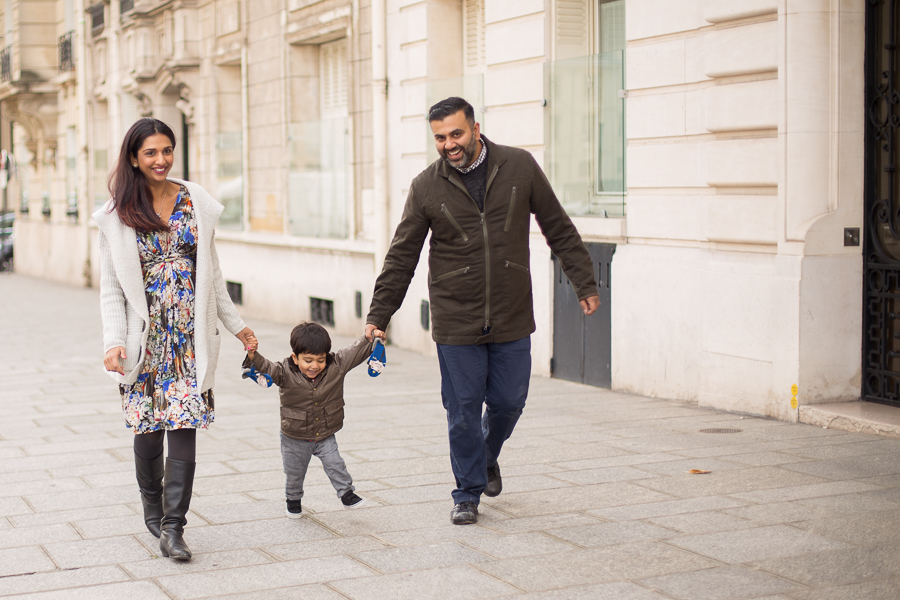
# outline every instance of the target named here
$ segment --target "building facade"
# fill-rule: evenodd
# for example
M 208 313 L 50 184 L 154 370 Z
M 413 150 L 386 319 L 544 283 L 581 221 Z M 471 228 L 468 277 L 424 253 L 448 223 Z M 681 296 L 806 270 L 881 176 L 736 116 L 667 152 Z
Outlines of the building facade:
M 581 318 L 536 224 L 533 228 L 531 269 L 538 329 L 533 338 L 534 371 L 645 395 L 697 402 L 701 405 L 795 421 L 802 405 L 857 400 L 876 387 L 890 402 L 898 387 L 862 348 L 874 329 L 863 308 L 866 171 L 866 20 L 885 0 L 408 0 L 113 0 L 3 0 L 3 77 L 0 86 L 0 145 L 14 157 L 7 194 L 16 210 L 16 270 L 87 286 L 98 282 L 95 233 L 89 214 L 107 197 L 106 181 L 124 132 L 136 118 L 152 115 L 169 123 L 179 136 L 175 174 L 203 185 L 227 207 L 216 239 L 225 276 L 247 315 L 287 322 L 315 318 L 350 336 L 362 331 L 374 281 L 402 210 L 411 179 L 436 158 L 426 118 L 427 108 L 441 98 L 461 94 L 473 104 L 483 131 L 494 142 L 526 148 L 536 156 L 594 256 L 605 307 L 597 317 Z M 423 260 L 389 334 L 396 345 L 434 354 L 430 338 L 426 264 Z

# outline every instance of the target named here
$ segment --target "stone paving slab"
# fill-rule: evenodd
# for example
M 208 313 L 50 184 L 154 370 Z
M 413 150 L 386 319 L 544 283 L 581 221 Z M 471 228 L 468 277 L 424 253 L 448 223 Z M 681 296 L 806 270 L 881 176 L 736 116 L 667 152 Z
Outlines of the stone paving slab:
M 0 578 L 0 593 L 4 596 L 40 592 L 44 592 L 126 581 L 132 581 L 128 574 L 118 566 L 105 566 L 79 569 L 61 570 Z
M 731 566 L 727 567 L 713 568 L 691 573 L 684 573 L 644 579 L 640 583 L 674 598 L 686 600 L 724 600 L 746 598 L 757 598 L 783 592 L 793 591 L 801 587 L 794 583 L 766 573 Z
M 817 534 L 804 532 L 785 525 L 775 525 L 749 529 L 681 537 L 669 541 L 674 545 L 728 564 L 744 563 L 774 557 L 793 557 L 827 550 L 849 548 L 849 545 Z
M 5 596 L 12 600 L 121 600 L 127 598 L 139 598 L 143 600 L 169 600 L 169 596 L 153 583 L 148 581 L 132 581 L 126 582 L 84 587 L 73 587 L 61 590 L 33 594 Z
M 449 524 L 452 482 L 436 360 L 389 346 L 389 368 L 376 380 L 357 368 L 346 381 L 346 425 L 337 438 L 358 490 L 369 502 L 362 508 L 344 511 L 319 464 L 313 460 L 306 483 L 303 519 L 285 519 L 279 442 L 277 393 L 240 380 L 241 346 L 224 340 L 216 382 L 216 422 L 198 437 L 198 468 L 186 537 L 196 556 L 187 564 L 159 557 L 158 541 L 145 530 L 133 469 L 132 435 L 124 426 L 114 383 L 102 372 L 98 293 L 14 275 L 0 277 L 0 326 L 18 345 L 0 350 L 4 372 L 0 395 L 0 599 L 59 600 L 99 599 L 356 600 L 500 599 L 513 600 L 897 600 L 900 590 L 900 440 L 711 411 L 688 404 L 640 397 L 539 377 L 532 378 L 528 405 L 500 460 L 505 490 L 498 498 L 483 498 L 478 525 L 460 527 Z M 268 358 L 287 356 L 289 325 L 250 320 Z M 739 428 L 735 434 L 701 433 L 710 428 Z M 689 469 L 708 469 L 709 475 L 689 475 Z M 351 339 L 335 337 L 336 347 Z

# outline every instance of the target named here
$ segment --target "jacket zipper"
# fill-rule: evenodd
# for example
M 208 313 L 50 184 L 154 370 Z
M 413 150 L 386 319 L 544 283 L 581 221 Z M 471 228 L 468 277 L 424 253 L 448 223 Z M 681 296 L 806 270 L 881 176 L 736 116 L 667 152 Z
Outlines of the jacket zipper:
M 490 327 L 490 255 L 488 240 L 488 234 L 487 227 L 484 216 L 484 213 L 481 213 L 481 223 L 483 228 L 485 255 L 486 296 L 485 299 L 485 321 L 483 329 L 486 330 Z
M 512 268 L 520 270 L 526 273 L 529 273 L 529 269 L 516 263 L 511 262 L 506 260 L 505 264 L 505 268 L 509 268 L 512 267 Z
M 462 228 L 458 223 L 443 203 L 441 206 L 441 211 L 445 213 L 451 223 L 459 232 L 462 236 L 464 242 L 468 243 L 468 237 Z
M 485 276 L 486 280 L 485 301 L 485 321 L 483 329 L 485 331 L 490 328 L 490 292 L 491 286 L 490 275 L 490 254 L 487 225 L 485 219 L 483 209 L 481 215 L 481 222 L 483 230 L 485 257 Z M 494 179 L 499 170 L 499 166 L 495 166 L 487 182 L 485 190 L 485 205 L 489 190 Z
M 471 269 L 468 266 L 463 268 L 457 269 L 439 276 L 439 277 L 431 279 L 432 283 L 439 281 L 454 275 L 461 274 L 465 274 Z
M 487 226 L 485 221 L 483 209 L 480 212 L 480 217 L 483 230 L 485 255 L 485 281 L 486 285 L 485 294 L 485 319 L 483 329 L 487 330 L 490 326 L 490 255 Z M 491 174 L 488 179 L 485 190 L 485 203 L 491 185 L 499 170 L 499 166 L 495 166 Z M 449 176 L 448 180 L 459 188 L 477 205 L 465 187 L 461 182 L 458 182 L 453 178 Z M 464 236 L 464 241 L 468 241 L 468 238 L 446 209 L 442 203 L 442 211 L 446 213 L 451 220 L 457 227 Z
M 504 229 L 504 232 L 507 233 L 511 224 L 512 217 L 513 215 L 513 211 L 516 199 L 516 188 L 514 185 L 512 188 L 510 204 L 509 210 Z

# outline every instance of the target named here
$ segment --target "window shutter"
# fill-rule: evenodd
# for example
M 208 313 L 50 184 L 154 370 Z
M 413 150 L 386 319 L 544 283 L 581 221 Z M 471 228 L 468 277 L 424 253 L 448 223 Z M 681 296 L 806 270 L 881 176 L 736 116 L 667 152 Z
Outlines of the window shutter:
M 590 54 L 589 18 L 587 0 L 556 0 L 555 28 L 556 48 L 555 60 L 562 60 Z
M 464 0 L 464 34 L 465 62 L 466 68 L 477 68 L 485 65 L 485 13 L 484 0 Z
M 347 57 L 347 46 L 346 39 L 320 45 L 320 65 L 321 107 L 323 117 L 343 115 L 347 114 L 348 98 L 347 75 L 348 70 Z
M 64 7 L 64 22 L 65 32 L 74 31 L 76 23 L 75 18 L 75 13 L 74 0 L 65 0 Z
M 12 0 L 5 0 L 4 7 L 4 24 L 6 41 L 5 44 L 7 46 L 12 44 L 14 28 L 13 8 L 13 4 Z

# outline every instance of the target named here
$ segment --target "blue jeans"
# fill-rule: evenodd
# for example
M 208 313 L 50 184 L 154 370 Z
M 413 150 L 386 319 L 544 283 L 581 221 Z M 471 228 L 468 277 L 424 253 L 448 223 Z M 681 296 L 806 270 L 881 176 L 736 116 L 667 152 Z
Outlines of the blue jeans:
M 454 503 L 469 501 L 477 504 L 487 483 L 487 466 L 496 464 L 504 443 L 510 436 L 525 406 L 531 370 L 530 336 L 511 342 L 476 345 L 454 345 L 436 344 L 442 378 L 441 390 L 443 405 L 447 413 L 451 465 L 456 481 L 456 488 L 452 493 Z

